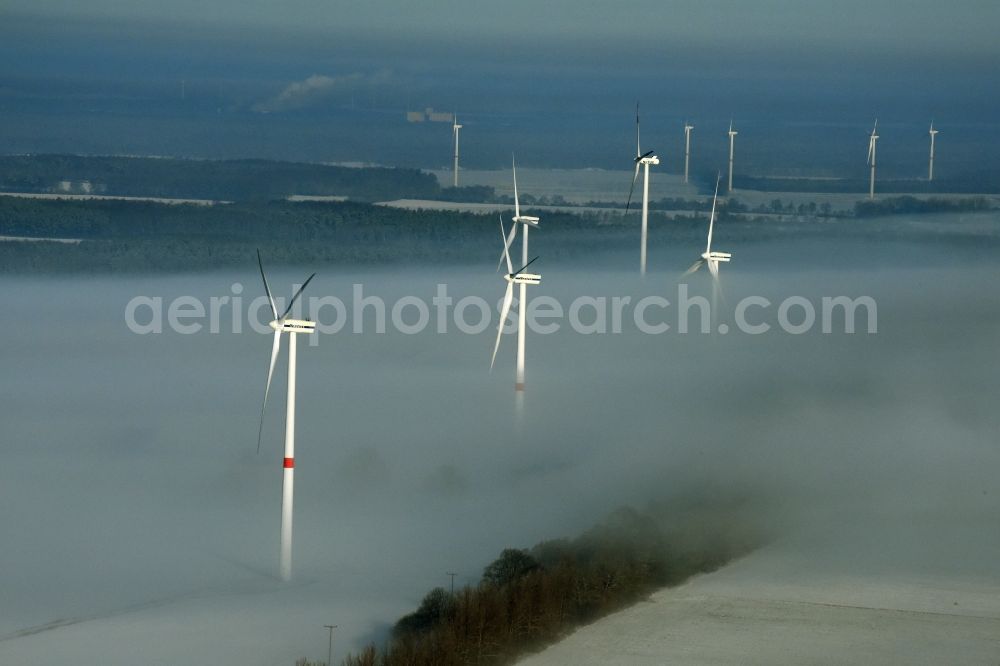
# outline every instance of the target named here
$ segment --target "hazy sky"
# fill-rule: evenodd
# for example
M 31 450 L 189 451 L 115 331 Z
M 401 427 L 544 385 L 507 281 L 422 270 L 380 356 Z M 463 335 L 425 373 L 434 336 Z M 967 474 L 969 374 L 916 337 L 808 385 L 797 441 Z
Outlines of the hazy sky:
M 888 133 L 893 122 L 911 124 L 880 144 L 882 164 L 911 174 L 922 168 L 926 124 L 934 117 L 942 128 L 939 174 L 1000 168 L 995 110 L 1000 103 L 994 27 L 1000 24 L 1000 3 L 975 0 L 890 2 L 886 0 L 705 2 L 549 0 L 541 11 L 530 1 L 483 2 L 380 0 L 353 2 L 322 0 L 173 0 L 4 0 L 0 14 L 0 107 L 4 114 L 0 152 L 75 152 L 382 162 L 390 152 L 396 165 L 436 168 L 450 161 L 450 133 L 403 123 L 403 111 L 428 107 L 459 110 L 466 123 L 466 166 L 497 169 L 516 151 L 535 167 L 566 163 L 617 169 L 617 146 L 629 144 L 635 100 L 642 99 L 645 130 L 659 151 L 677 150 L 678 128 L 686 118 L 698 125 L 699 158 L 711 174 L 726 149 L 724 131 L 731 116 L 739 119 L 744 169 L 757 170 L 778 166 L 825 176 L 838 165 L 846 176 L 860 153 L 864 167 L 865 133 L 877 115 Z M 843 124 L 844 138 L 814 131 L 816 122 Z M 860 136 L 861 148 L 835 155 Z M 318 91 L 304 84 L 309 80 L 329 83 Z M 303 94 L 286 104 L 289 91 Z
M 166 3 L 159 0 L 92 0 L 83 4 L 74 0 L 6 0 L 7 11 L 27 16 L 81 19 L 117 19 L 218 24 L 360 34 L 373 38 L 401 35 L 413 37 L 490 36 L 501 38 L 624 40 L 695 42 L 705 45 L 716 44 L 790 46 L 811 44 L 875 50 L 906 50 L 987 54 L 996 51 L 994 29 L 1000 22 L 1000 4 L 990 0 L 962 0 L 946 3 L 935 0 L 911 0 L 907 2 L 844 0 L 835 3 L 812 0 L 701 1 L 630 0 L 626 2 L 583 0 L 550 0 L 542 4 L 526 0 L 498 2 L 371 0 L 367 2 L 332 2 L 328 0 L 290 0 L 279 4 L 269 0 L 174 0 Z

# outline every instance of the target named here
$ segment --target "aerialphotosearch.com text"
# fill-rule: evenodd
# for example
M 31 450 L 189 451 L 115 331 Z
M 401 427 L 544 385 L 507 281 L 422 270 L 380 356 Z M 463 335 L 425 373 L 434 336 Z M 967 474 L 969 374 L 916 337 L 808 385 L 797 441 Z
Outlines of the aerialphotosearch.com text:
M 680 283 L 673 299 L 658 295 L 632 296 L 580 295 L 565 303 L 550 295 L 529 296 L 525 322 L 532 334 L 552 334 L 567 326 L 580 335 L 620 334 L 630 328 L 649 335 L 728 333 L 759 335 L 774 331 L 798 335 L 818 330 L 825 334 L 863 332 L 869 334 L 877 333 L 877 304 L 871 296 L 827 296 L 812 299 L 791 295 L 775 303 L 762 296 L 745 296 L 731 307 L 713 306 L 707 297 L 689 294 L 687 284 Z M 410 294 L 389 302 L 377 294 L 366 294 L 362 283 L 354 283 L 349 300 L 333 295 L 303 297 L 296 302 L 289 317 L 314 321 L 318 333 L 333 334 L 344 332 L 385 334 L 389 327 L 402 334 L 415 335 L 431 329 L 437 333 L 459 332 L 475 336 L 495 326 L 502 306 L 502 298 L 494 302 L 473 294 L 456 299 L 448 293 L 448 284 L 439 283 L 430 299 Z M 228 294 L 204 299 L 192 296 L 178 296 L 168 300 L 160 296 L 136 296 L 127 302 L 124 312 L 125 323 L 133 333 L 144 335 L 169 331 L 179 334 L 244 332 L 271 333 L 272 311 L 265 295 L 244 299 L 242 283 L 233 283 Z M 516 331 L 518 306 L 516 297 L 504 327 L 506 332 Z M 281 313 L 286 299 L 274 298 Z M 318 344 L 319 336 L 309 336 L 309 345 Z

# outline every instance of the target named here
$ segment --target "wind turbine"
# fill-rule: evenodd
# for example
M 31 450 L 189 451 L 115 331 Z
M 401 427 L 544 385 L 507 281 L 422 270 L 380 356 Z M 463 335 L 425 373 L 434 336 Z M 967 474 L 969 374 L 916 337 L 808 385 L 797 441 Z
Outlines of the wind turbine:
M 643 276 L 646 272 L 648 223 L 649 165 L 659 165 L 659 160 L 652 149 L 642 154 L 640 145 L 639 106 L 637 101 L 636 111 L 637 154 L 634 161 L 635 167 L 633 179 L 628 198 L 625 212 L 628 212 L 634 188 L 639 172 L 640 166 L 644 167 L 644 176 L 641 235 L 640 264 L 640 271 Z
M 275 319 L 270 322 L 270 326 L 274 331 L 272 349 L 264 398 L 261 410 L 257 450 L 259 455 L 261 440 L 264 414 L 272 378 L 280 348 L 281 333 L 289 333 L 288 356 L 288 373 L 282 494 L 280 537 L 279 573 L 282 580 L 287 581 L 291 579 L 292 551 L 292 531 L 294 488 L 295 389 L 296 385 L 296 335 L 302 333 L 306 334 L 315 332 L 315 323 L 307 320 L 291 319 L 289 315 L 296 301 L 315 274 L 311 275 L 294 294 L 284 312 L 279 317 L 263 268 L 259 250 L 258 251 L 258 263 L 265 290 Z
M 459 159 L 459 130 L 464 126 L 457 123 L 457 113 L 453 115 L 453 119 L 454 151 L 453 182 L 454 187 L 458 187 Z
M 690 137 L 691 131 L 695 128 L 686 121 L 684 125 L 685 141 L 685 155 L 684 178 L 685 183 L 689 183 L 689 168 L 690 146 Z
M 530 263 L 528 259 L 528 244 L 529 228 L 538 226 L 540 221 L 538 217 L 522 215 L 520 213 L 516 174 L 516 165 L 512 156 L 512 165 L 514 185 L 515 213 L 510 234 L 505 237 L 503 253 L 498 264 L 498 271 L 506 258 L 509 265 L 508 249 L 512 246 L 517 234 L 518 225 L 523 226 L 522 245 L 522 263 L 525 267 Z M 536 283 L 519 281 L 519 297 L 517 364 L 515 391 L 522 392 L 525 388 L 525 356 L 526 314 L 527 306 L 526 285 Z M 501 318 L 501 328 L 506 317 L 505 313 Z M 513 271 L 508 267 L 508 275 Z
M 538 258 L 536 257 L 526 262 L 519 270 L 514 271 L 508 250 L 509 244 L 501 217 L 500 223 L 501 239 L 503 246 L 503 256 L 501 260 L 506 262 L 507 272 L 503 277 L 507 284 L 501 311 L 496 341 L 491 361 L 491 371 L 494 365 L 504 327 L 512 302 L 514 284 L 519 285 L 519 304 L 520 310 L 518 330 L 518 347 L 515 391 L 524 391 L 524 347 L 526 286 L 540 284 L 541 276 L 537 274 L 523 272 Z
M 729 140 L 728 187 L 727 192 L 730 193 L 733 191 L 733 176 L 734 154 L 734 138 L 739 132 L 733 129 L 733 122 L 731 120 L 728 132 Z
M 870 189 L 869 198 L 874 201 L 875 193 L 876 158 L 876 143 L 879 138 L 877 131 L 877 117 L 869 138 L 868 163 L 870 166 Z
M 936 134 L 940 132 L 934 128 L 933 121 L 932 119 L 929 131 L 930 139 L 929 169 L 928 174 L 928 182 L 933 181 L 935 150 L 935 140 Z
M 730 253 L 715 251 L 711 249 L 719 184 L 720 179 L 717 175 L 717 182 L 711 211 L 707 237 L 706 250 L 701 254 L 699 259 L 684 273 L 682 277 L 690 275 L 699 270 L 702 266 L 706 265 L 712 277 L 713 285 L 712 314 L 714 319 L 717 298 L 721 291 L 719 280 L 719 262 L 730 262 L 732 255 Z

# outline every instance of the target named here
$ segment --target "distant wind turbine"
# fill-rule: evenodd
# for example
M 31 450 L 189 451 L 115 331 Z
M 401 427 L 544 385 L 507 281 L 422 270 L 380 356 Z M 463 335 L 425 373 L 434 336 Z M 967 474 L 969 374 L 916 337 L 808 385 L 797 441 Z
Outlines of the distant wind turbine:
M 531 263 L 528 259 L 528 240 L 530 227 L 538 227 L 540 221 L 538 217 L 524 215 L 520 213 L 516 173 L 516 165 L 512 157 L 512 165 L 514 186 L 515 214 L 512 220 L 512 228 L 509 235 L 505 239 L 504 246 L 497 269 L 498 271 L 506 259 L 508 266 L 508 277 L 511 272 L 508 250 L 512 245 L 516 237 L 519 225 L 523 227 L 522 242 L 522 263 L 525 267 Z M 519 287 L 518 341 L 517 352 L 517 365 L 515 385 L 515 391 L 523 392 L 525 388 L 525 350 L 527 298 L 526 288 L 527 284 L 538 284 L 539 276 L 535 276 L 536 282 L 522 280 L 518 281 Z M 501 329 L 507 314 L 503 314 L 501 318 Z
M 459 131 L 463 126 L 457 122 L 457 112 L 453 116 L 454 153 L 453 180 L 453 186 L 458 188 L 459 168 Z
M 870 189 L 869 198 L 874 201 L 875 195 L 876 161 L 876 143 L 879 138 L 877 131 L 877 126 L 878 120 L 877 117 L 871 133 L 869 136 L 868 163 L 870 167 Z
M 718 175 L 711 211 L 707 237 L 706 250 L 701 254 L 699 259 L 684 273 L 682 277 L 690 275 L 699 270 L 703 265 L 707 265 L 713 281 L 713 294 L 712 305 L 713 319 L 716 308 L 716 301 L 721 291 L 719 275 L 719 262 L 730 262 L 732 256 L 731 253 L 721 252 L 711 250 L 720 177 Z
M 691 131 L 695 128 L 686 121 L 685 122 L 684 126 L 685 140 L 685 153 L 684 176 L 684 182 L 689 183 L 689 169 L 690 147 L 690 139 Z
M 729 140 L 729 151 L 728 174 L 728 187 L 727 192 L 730 193 L 733 191 L 733 178 L 734 156 L 734 141 L 735 137 L 739 132 L 733 129 L 733 122 L 731 120 L 728 132 Z
M 294 489 L 295 390 L 296 386 L 296 334 L 309 334 L 315 332 L 315 323 L 311 321 L 292 319 L 288 316 L 298 298 L 315 275 L 311 275 L 294 294 L 284 312 L 279 317 L 263 268 L 259 250 L 258 251 L 258 263 L 265 290 L 275 319 L 270 322 L 270 326 L 274 331 L 273 341 L 264 399 L 261 410 L 257 450 L 259 455 L 261 441 L 264 415 L 271 382 L 280 347 L 281 333 L 289 333 L 287 395 L 283 471 L 279 566 L 279 573 L 282 580 L 287 581 L 291 579 L 292 561 L 292 532 Z
M 507 273 L 503 276 L 507 285 L 501 310 L 497 336 L 491 362 L 491 371 L 494 366 L 505 323 L 512 303 L 514 284 L 519 285 L 519 304 L 520 310 L 518 330 L 518 341 L 517 370 L 515 391 L 524 391 L 524 347 L 526 286 L 540 284 L 541 275 L 524 272 L 537 258 L 526 261 L 519 270 L 514 271 L 508 248 L 513 237 L 513 233 L 507 238 L 501 217 L 500 223 L 501 241 L 503 245 L 503 255 L 501 261 L 506 263 Z
M 659 165 L 659 160 L 652 149 L 642 154 L 640 144 L 639 102 L 636 106 L 636 118 L 637 152 L 634 161 L 635 167 L 634 174 L 627 202 L 626 213 L 628 212 L 635 185 L 641 165 L 644 170 L 644 176 L 641 237 L 640 260 L 640 273 L 644 276 L 646 272 L 647 256 L 648 214 L 649 180 L 649 165 Z
M 935 138 L 939 130 L 934 129 L 934 124 L 932 119 L 929 131 L 930 139 L 929 167 L 928 176 L 928 181 L 933 181 L 934 171 L 935 147 Z

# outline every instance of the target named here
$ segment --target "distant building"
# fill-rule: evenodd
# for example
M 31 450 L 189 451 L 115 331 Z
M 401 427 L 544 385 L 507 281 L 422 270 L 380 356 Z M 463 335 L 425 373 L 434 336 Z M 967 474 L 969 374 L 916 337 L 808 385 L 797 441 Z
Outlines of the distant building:
M 72 181 L 65 180 L 59 181 L 55 188 L 56 192 L 63 193 L 92 194 L 94 190 L 92 183 L 88 180 L 80 181 Z
M 429 107 L 426 111 L 428 120 L 432 122 L 445 122 L 449 123 L 453 122 L 453 114 L 445 112 L 436 112 Z
M 437 112 L 431 106 L 422 111 L 408 111 L 406 114 L 407 121 L 416 123 L 428 121 L 433 122 L 451 123 L 454 119 L 454 114 L 447 112 Z

